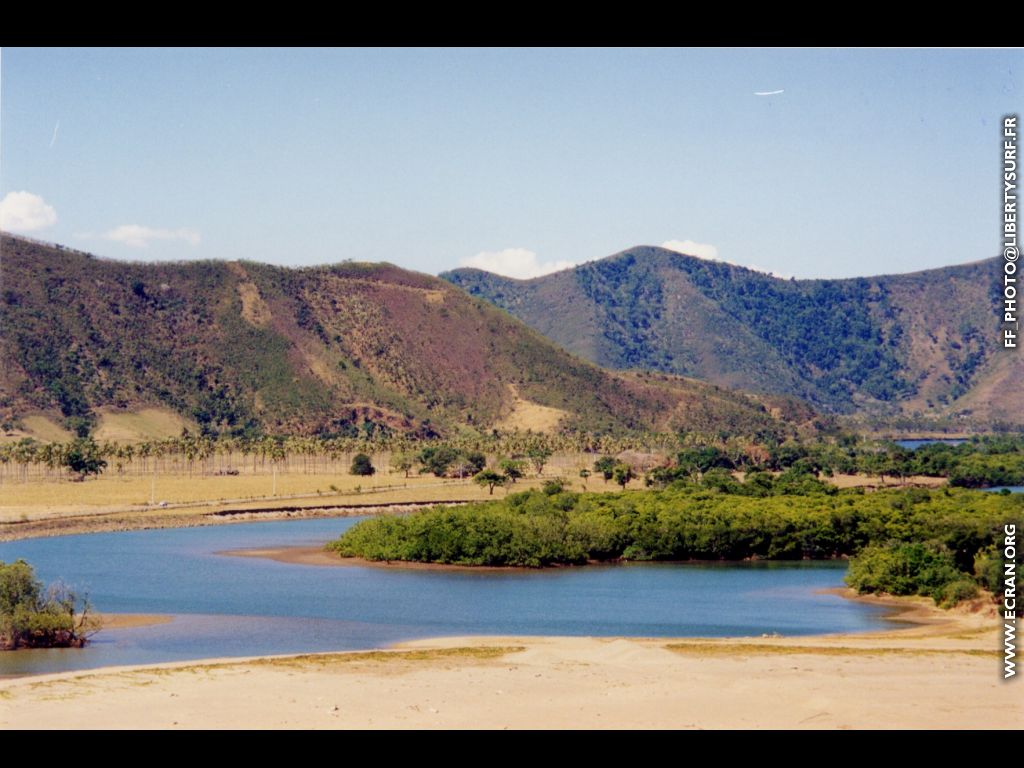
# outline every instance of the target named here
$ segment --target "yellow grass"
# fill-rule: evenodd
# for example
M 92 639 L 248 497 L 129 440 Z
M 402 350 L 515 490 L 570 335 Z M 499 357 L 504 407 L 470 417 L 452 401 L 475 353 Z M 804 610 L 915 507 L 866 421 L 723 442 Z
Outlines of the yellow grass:
M 514 397 L 512 411 L 502 420 L 495 425 L 496 429 L 510 431 L 519 430 L 546 433 L 556 430 L 560 422 L 568 414 L 563 410 L 541 405 L 521 398 L 515 385 L 510 384 L 509 387 Z
M 97 428 L 95 432 L 95 439 L 99 441 L 114 441 L 122 443 L 132 443 L 180 436 L 184 428 L 195 430 L 195 424 L 190 423 L 171 410 L 159 408 L 146 408 L 134 413 L 111 411 L 101 411 Z
M 867 475 L 862 473 L 851 475 L 837 474 L 831 478 L 821 478 L 840 488 L 847 488 L 864 486 L 889 487 L 897 488 L 908 484 L 915 485 L 923 485 L 931 487 L 940 487 L 947 484 L 947 479 L 940 477 L 918 476 L 908 476 L 904 482 L 897 477 L 887 475 L 883 484 L 877 475 Z
M 25 437 L 31 437 L 42 442 L 64 442 L 72 439 L 73 435 L 52 419 L 40 414 L 22 417 L 21 422 L 24 426 L 24 430 L 17 430 L 12 433 L 1 438 L 7 441 L 17 441 Z
M 257 666 L 292 667 L 322 667 L 338 664 L 347 664 L 364 662 L 383 663 L 406 662 L 428 662 L 453 659 L 494 659 L 525 650 L 525 646 L 510 646 L 469 646 L 449 648 L 352 652 L 298 655 L 294 656 L 262 658 L 246 662 L 225 662 L 215 665 L 201 665 L 207 668 L 214 666 L 228 667 L 248 665 Z
M 259 327 L 266 327 L 270 322 L 272 318 L 269 308 L 263 300 L 255 284 L 248 282 L 238 284 L 238 291 L 242 304 L 242 312 L 243 318 L 253 325 Z
M 687 642 L 669 644 L 664 647 L 676 653 L 702 655 L 718 655 L 744 657 L 763 655 L 822 655 L 841 656 L 906 655 L 930 655 L 943 656 L 951 654 L 960 654 L 985 657 L 995 657 L 1002 654 L 996 649 L 901 647 L 787 645 L 725 642 Z M 984 631 L 991 632 L 987 627 Z
M 72 513 L 106 512 L 150 505 L 151 494 L 157 505 L 165 501 L 171 510 L 181 505 L 231 502 L 232 508 L 263 507 L 274 505 L 310 507 L 346 504 L 370 505 L 438 501 L 467 501 L 501 497 L 506 492 L 498 488 L 493 496 L 470 480 L 442 479 L 427 475 L 416 475 L 407 479 L 400 473 L 379 473 L 370 478 L 341 474 L 278 473 L 274 496 L 274 478 L 271 474 L 230 476 L 170 475 L 120 477 L 110 471 L 104 475 L 81 482 L 34 479 L 27 483 L 7 479 L 0 487 L 0 523 L 44 518 Z M 541 480 L 530 478 L 519 481 L 512 489 L 518 491 L 537 486 Z

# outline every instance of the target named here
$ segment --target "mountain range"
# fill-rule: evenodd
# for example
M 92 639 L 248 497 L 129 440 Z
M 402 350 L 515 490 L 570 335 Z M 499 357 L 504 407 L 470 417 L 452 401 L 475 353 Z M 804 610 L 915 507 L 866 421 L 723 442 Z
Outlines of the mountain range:
M 119 414 L 163 413 L 171 429 L 187 427 L 211 433 L 358 435 L 382 431 L 420 436 L 498 429 L 572 429 L 597 433 L 686 429 L 751 433 L 770 429 L 784 433 L 814 419 L 814 411 L 791 397 L 752 396 L 666 373 L 610 372 L 563 349 L 506 312 L 444 280 L 385 264 L 352 263 L 297 269 L 240 261 L 137 263 L 109 260 L 59 246 L 4 234 L 0 244 L 0 423 L 9 435 L 33 434 L 32 423 L 83 432 Z M 576 353 L 590 349 L 568 344 Z
M 732 264 L 700 258 L 646 245 L 532 280 L 517 280 L 473 269 L 459 269 L 440 275 L 452 283 L 500 307 L 570 351 L 607 368 L 661 371 L 760 393 L 798 396 L 820 410 L 903 425 L 954 425 L 969 429 L 1019 427 L 1024 421 L 1024 360 L 1018 352 L 1000 348 L 999 315 L 1002 269 L 998 258 L 906 274 L 846 279 L 788 280 Z

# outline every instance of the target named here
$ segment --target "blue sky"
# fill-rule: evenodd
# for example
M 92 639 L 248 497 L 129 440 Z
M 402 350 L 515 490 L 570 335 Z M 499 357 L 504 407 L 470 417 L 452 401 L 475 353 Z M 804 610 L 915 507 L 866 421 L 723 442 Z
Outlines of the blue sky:
M 242 258 L 297 265 L 353 260 L 387 261 L 432 274 L 467 262 L 521 275 L 610 255 L 633 245 L 671 242 L 702 255 L 798 277 L 834 277 L 910 271 L 995 256 L 1000 242 L 1000 116 L 1020 108 L 1022 51 L 707 50 L 37 50 L 2 50 L 0 189 L 3 227 L 113 257 L 131 259 Z

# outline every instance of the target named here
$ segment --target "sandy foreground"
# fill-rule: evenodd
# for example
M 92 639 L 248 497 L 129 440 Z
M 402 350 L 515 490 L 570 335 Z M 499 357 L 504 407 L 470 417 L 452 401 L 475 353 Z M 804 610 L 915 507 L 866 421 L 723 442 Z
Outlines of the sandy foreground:
M 471 637 L 422 640 L 381 651 L 184 663 L 0 680 L 0 728 L 878 728 L 1021 728 L 1024 724 L 1024 690 L 1018 680 L 1003 681 L 997 621 L 989 611 L 941 613 L 922 598 L 889 602 L 904 609 L 909 628 L 880 633 L 812 637 L 702 640 L 536 637 Z

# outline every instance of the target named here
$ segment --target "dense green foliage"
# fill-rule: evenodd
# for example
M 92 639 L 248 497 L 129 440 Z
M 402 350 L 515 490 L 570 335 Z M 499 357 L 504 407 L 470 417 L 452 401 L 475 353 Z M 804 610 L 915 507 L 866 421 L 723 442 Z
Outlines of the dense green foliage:
M 648 473 L 648 485 L 664 485 L 677 480 L 693 480 L 713 470 L 740 470 L 748 472 L 779 471 L 794 479 L 802 475 L 867 474 L 883 480 L 918 475 L 949 478 L 952 485 L 971 488 L 1024 484 L 1024 434 L 1007 434 L 976 437 L 957 445 L 946 443 L 931 443 L 910 451 L 893 442 L 864 440 L 851 435 L 840 435 L 837 440 L 791 441 L 761 444 L 765 451 L 760 457 L 728 446 L 702 445 L 685 448 L 677 453 L 674 462 Z
M 974 597 L 978 591 L 978 584 L 957 566 L 953 555 L 946 547 L 917 543 L 896 544 L 871 546 L 863 550 L 851 562 L 846 579 L 848 585 L 862 593 L 886 593 L 896 595 L 925 595 L 946 606 L 954 605 L 962 600 Z
M 680 256 L 672 258 L 672 266 L 685 272 L 701 292 L 756 333 L 805 379 L 813 379 L 821 401 L 842 408 L 856 391 L 880 400 L 892 400 L 910 389 L 897 354 L 901 329 L 887 321 L 886 314 L 872 310 L 885 302 L 888 292 L 884 284 L 862 278 L 850 280 L 787 281 L 720 263 Z
M 623 488 L 632 480 L 636 477 L 635 476 L 633 469 L 629 464 L 623 463 L 618 463 L 614 468 L 612 473 L 614 481 Z
M 1001 594 L 1004 589 L 1004 564 L 1001 550 L 993 548 L 980 551 L 975 557 L 973 574 L 978 583 L 993 594 Z M 1016 549 L 1019 553 L 1020 548 Z
M 1015 486 L 1024 485 L 1024 453 L 1009 453 L 999 454 L 976 453 L 955 457 L 948 475 L 952 485 L 971 488 L 1001 486 Z
M 442 477 L 446 475 L 451 467 L 459 457 L 460 453 L 455 448 L 444 445 L 438 446 L 428 446 L 422 449 L 418 455 L 417 459 L 422 466 L 421 472 L 431 473 L 438 477 Z
M 58 647 L 81 646 L 98 627 L 89 615 L 89 604 L 61 583 L 46 588 L 36 577 L 33 568 L 22 559 L 9 564 L 0 561 L 0 649 L 11 649 L 21 647 Z
M 903 491 L 808 493 L 801 495 L 745 496 L 700 486 L 631 493 L 593 494 L 529 492 L 511 495 L 503 500 L 457 508 L 437 508 L 404 517 L 386 517 L 359 522 L 332 545 L 340 554 L 378 560 L 403 560 L 474 565 L 538 566 L 581 563 L 591 560 L 782 559 L 829 558 L 852 555 L 873 544 L 932 542 L 949 552 L 950 562 L 961 572 L 973 572 L 975 555 L 993 544 L 1006 521 L 1024 519 L 1024 499 L 969 491 L 911 489 Z

